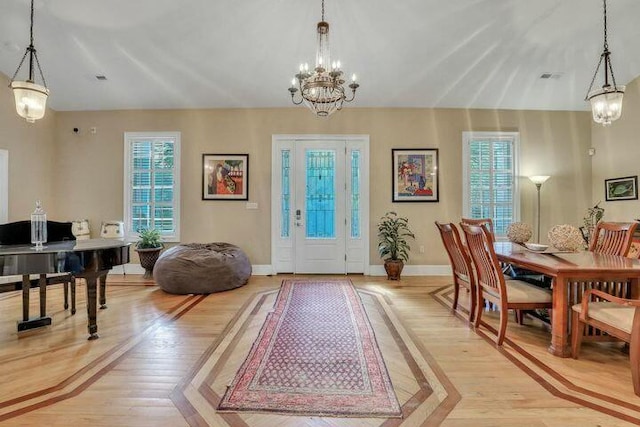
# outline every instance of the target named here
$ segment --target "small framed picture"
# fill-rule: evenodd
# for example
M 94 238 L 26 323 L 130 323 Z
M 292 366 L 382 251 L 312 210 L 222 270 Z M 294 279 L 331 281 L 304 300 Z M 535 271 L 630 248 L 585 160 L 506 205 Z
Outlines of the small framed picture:
M 629 177 L 625 177 L 605 180 L 605 191 L 606 201 L 627 200 L 638 200 L 638 194 L 637 190 L 638 180 L 638 176 L 631 176 Z
M 438 149 L 392 149 L 392 202 L 439 202 Z
M 203 154 L 203 175 L 202 186 L 203 190 L 202 197 L 203 200 L 248 200 L 248 173 L 249 169 L 248 165 L 249 159 L 249 154 Z

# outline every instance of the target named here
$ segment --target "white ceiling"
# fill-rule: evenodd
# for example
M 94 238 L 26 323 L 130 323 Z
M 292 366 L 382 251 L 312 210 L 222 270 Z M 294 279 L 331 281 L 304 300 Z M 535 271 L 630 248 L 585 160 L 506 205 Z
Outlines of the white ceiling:
M 300 63 L 315 61 L 315 25 L 320 19 L 320 0 L 35 0 L 35 44 L 51 95 L 49 105 L 56 110 L 90 110 L 155 108 L 282 107 L 291 106 L 287 88 Z M 361 85 L 354 107 L 451 107 L 563 110 L 588 110 L 584 98 L 602 49 L 602 0 L 326 0 L 326 19 L 331 25 L 332 59 L 340 59 L 346 73 L 357 73 Z M 609 42 L 617 84 L 625 84 L 640 75 L 640 0 L 608 0 Z M 0 0 L 0 72 L 12 77 L 28 43 L 29 0 Z M 559 79 L 539 79 L 543 72 L 562 73 Z M 108 81 L 98 81 L 95 75 L 106 75 Z M 26 79 L 25 65 L 17 78 Z

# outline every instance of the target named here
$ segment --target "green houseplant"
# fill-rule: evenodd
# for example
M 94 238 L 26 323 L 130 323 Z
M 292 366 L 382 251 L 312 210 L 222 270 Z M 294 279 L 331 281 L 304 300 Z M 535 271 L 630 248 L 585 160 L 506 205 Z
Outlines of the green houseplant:
M 416 238 L 409 228 L 408 219 L 404 217 L 399 217 L 396 212 L 387 212 L 380 220 L 378 224 L 378 251 L 380 255 L 384 260 L 384 266 L 389 280 L 399 280 L 405 262 L 408 261 L 410 248 L 407 238 Z
M 587 213 L 583 219 L 584 225 L 579 228 L 582 234 L 586 246 L 588 247 L 590 243 L 594 229 L 598 222 L 602 219 L 604 215 L 605 209 L 599 206 L 600 202 L 599 202 L 594 206 L 587 209 Z
M 164 246 L 162 242 L 161 236 L 158 230 L 151 228 L 147 228 L 139 231 L 139 239 L 134 249 L 138 252 L 141 266 L 145 269 L 144 279 L 153 279 L 153 269 L 156 262 L 159 257 L 160 253 Z

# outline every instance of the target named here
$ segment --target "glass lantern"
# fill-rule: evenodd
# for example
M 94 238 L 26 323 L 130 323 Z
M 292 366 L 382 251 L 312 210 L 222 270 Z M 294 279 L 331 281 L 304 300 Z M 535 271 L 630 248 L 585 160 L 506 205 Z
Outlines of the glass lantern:
M 35 250 L 41 250 L 45 247 L 43 245 L 47 240 L 47 219 L 46 214 L 42 208 L 40 201 L 36 201 L 36 208 L 31 215 L 31 243 L 35 245 Z

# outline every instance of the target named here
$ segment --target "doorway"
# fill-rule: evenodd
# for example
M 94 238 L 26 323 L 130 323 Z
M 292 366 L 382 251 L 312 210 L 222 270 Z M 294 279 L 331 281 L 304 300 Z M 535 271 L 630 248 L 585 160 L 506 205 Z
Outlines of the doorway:
M 273 139 L 272 152 L 272 267 L 275 272 L 322 274 L 368 273 L 369 183 L 369 145 L 368 136 L 313 135 L 307 136 L 275 135 Z

